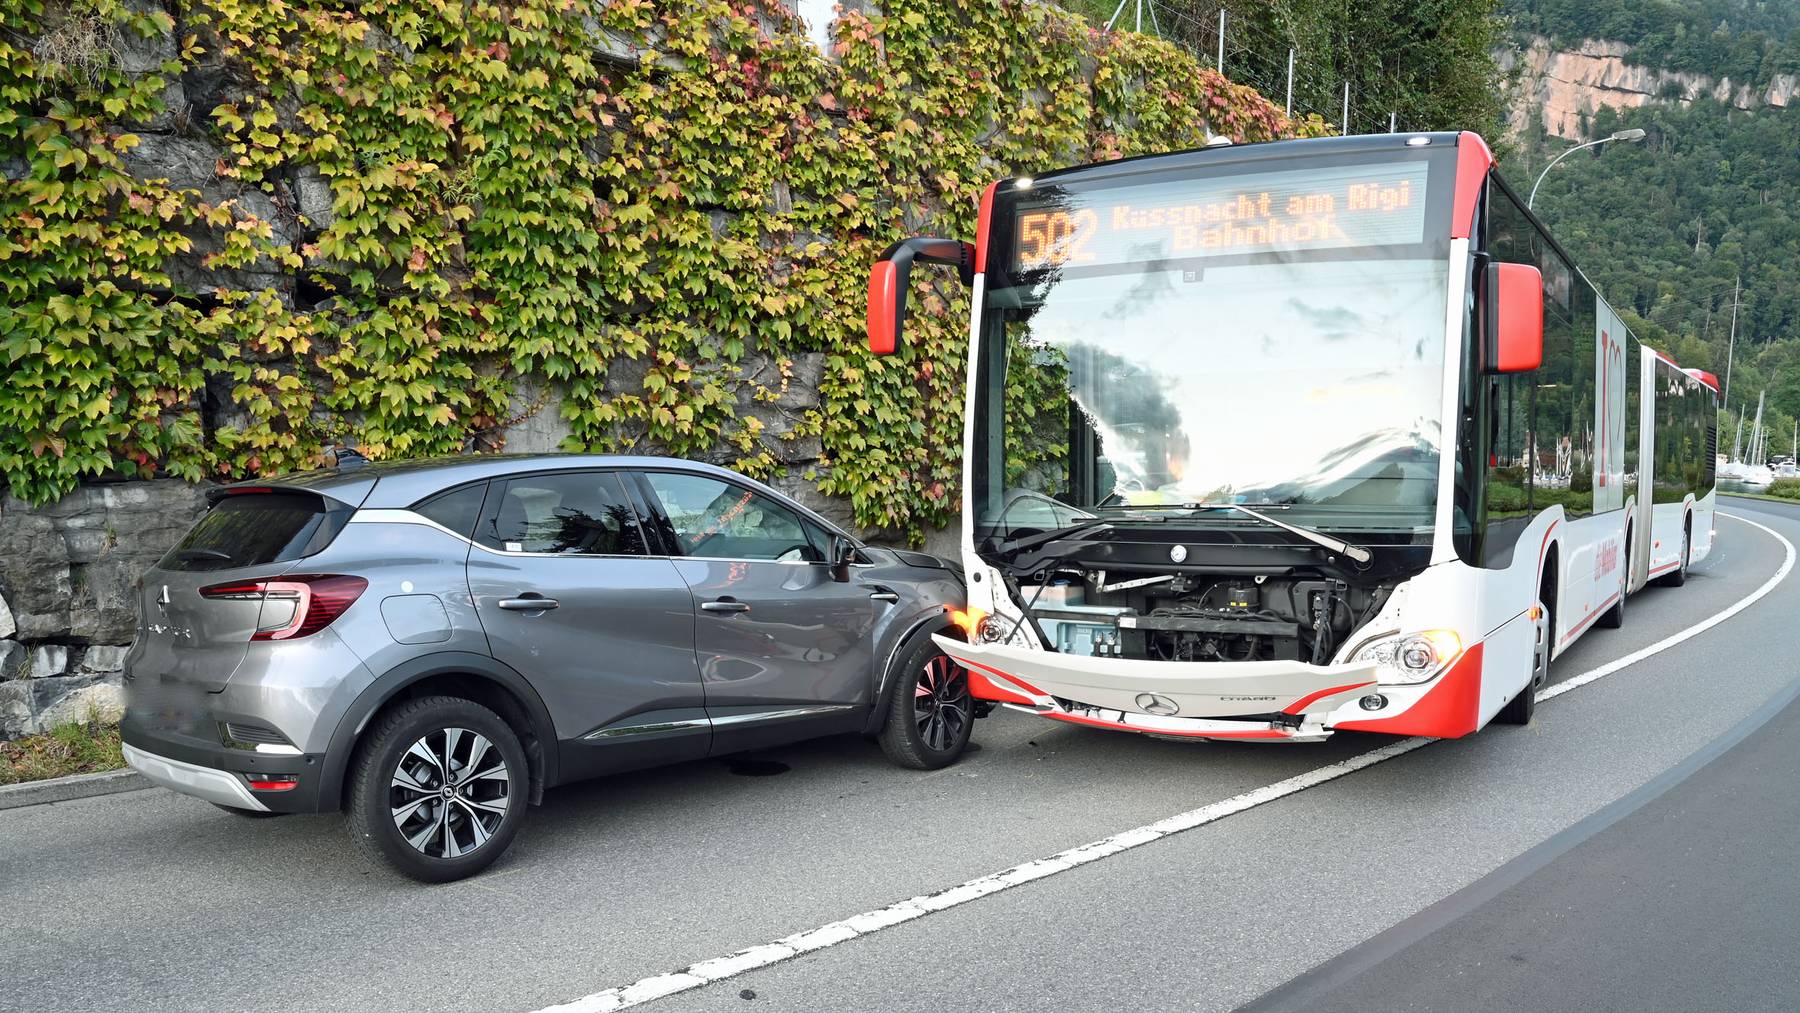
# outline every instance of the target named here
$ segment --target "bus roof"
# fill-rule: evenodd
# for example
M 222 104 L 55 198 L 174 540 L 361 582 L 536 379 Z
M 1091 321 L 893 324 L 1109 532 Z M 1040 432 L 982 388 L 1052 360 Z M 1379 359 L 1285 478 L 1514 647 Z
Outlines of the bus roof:
M 1199 167 L 1332 154 L 1365 153 L 1440 147 L 1455 150 L 1462 134 L 1458 132 L 1420 132 L 1291 139 L 1241 144 L 1221 144 L 1172 152 L 1132 156 L 1046 171 L 1030 177 L 1039 182 L 1077 182 L 1112 175 L 1122 167 L 1152 161 L 1155 168 Z M 1409 143 L 1415 138 L 1426 138 L 1426 144 Z

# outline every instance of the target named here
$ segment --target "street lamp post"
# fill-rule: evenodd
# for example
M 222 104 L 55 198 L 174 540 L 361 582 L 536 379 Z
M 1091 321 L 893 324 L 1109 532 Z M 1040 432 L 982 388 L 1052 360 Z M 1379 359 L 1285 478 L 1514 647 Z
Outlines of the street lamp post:
M 1640 128 L 1629 128 L 1616 132 L 1608 137 L 1574 146 L 1560 154 L 1547 165 L 1537 178 L 1528 197 L 1527 207 L 1529 211 L 1534 202 L 1536 192 L 1550 169 L 1564 158 L 1577 151 L 1597 146 L 1612 141 L 1634 141 L 1642 139 L 1646 132 Z

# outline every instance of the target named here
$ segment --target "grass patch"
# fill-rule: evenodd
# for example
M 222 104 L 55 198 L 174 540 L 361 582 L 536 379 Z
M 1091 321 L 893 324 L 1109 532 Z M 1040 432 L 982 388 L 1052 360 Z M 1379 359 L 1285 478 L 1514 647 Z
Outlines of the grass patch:
M 1771 497 L 1776 498 L 1800 501 L 1800 479 L 1785 478 L 1775 480 L 1769 487 L 1768 492 Z
M 40 734 L 0 743 L 0 786 L 78 774 L 118 769 L 124 767 L 119 730 L 116 724 L 100 722 L 72 722 Z

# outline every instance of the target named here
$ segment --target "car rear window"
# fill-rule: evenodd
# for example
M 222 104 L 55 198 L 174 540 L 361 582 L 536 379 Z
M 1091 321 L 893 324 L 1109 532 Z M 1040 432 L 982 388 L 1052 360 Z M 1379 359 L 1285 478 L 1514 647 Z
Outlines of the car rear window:
M 230 495 L 220 500 L 158 564 L 161 569 L 175 571 L 200 571 L 255 566 L 295 559 L 320 551 L 335 535 L 352 510 L 339 503 L 334 511 L 323 497 L 306 493 L 272 492 Z

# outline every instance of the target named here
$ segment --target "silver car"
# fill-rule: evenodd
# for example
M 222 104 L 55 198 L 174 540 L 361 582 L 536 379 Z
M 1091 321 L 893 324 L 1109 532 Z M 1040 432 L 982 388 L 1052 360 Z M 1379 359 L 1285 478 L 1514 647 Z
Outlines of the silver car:
M 936 556 L 867 546 L 775 490 L 718 467 L 657 457 L 542 456 L 464 458 L 340 468 L 220 488 L 208 513 L 142 580 L 139 634 L 126 662 L 125 758 L 152 781 L 249 816 L 346 811 L 354 838 L 404 874 L 429 882 L 456 879 L 482 870 L 506 848 L 545 789 L 583 778 L 842 733 L 874 735 L 895 763 L 924 770 L 952 763 L 964 750 L 981 705 L 970 699 L 965 674 L 933 645 L 932 635 L 954 630 L 946 611 L 965 600 L 960 572 Z

